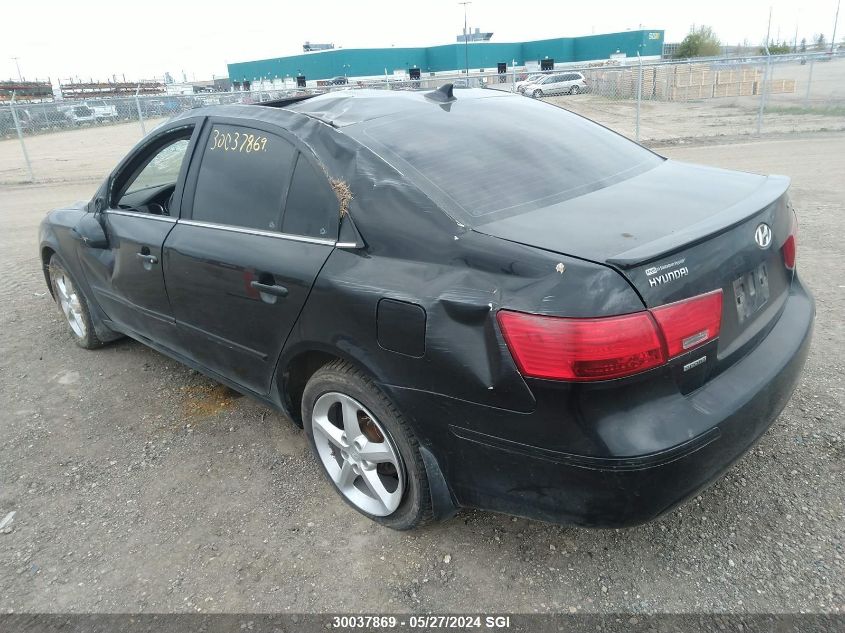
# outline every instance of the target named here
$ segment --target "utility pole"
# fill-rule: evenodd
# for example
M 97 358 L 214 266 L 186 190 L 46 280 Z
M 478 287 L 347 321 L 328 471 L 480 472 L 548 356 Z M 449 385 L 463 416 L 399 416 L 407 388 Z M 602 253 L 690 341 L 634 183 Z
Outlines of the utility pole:
M 833 34 L 831 38 L 831 46 L 830 50 L 832 54 L 835 49 L 836 28 L 837 26 L 841 1 L 842 0 L 838 0 L 833 29 Z
M 467 78 L 467 86 L 468 84 L 468 39 L 469 35 L 467 27 L 467 5 L 472 3 L 469 1 L 464 1 L 462 2 L 458 2 L 459 5 L 463 5 L 464 11 L 464 28 L 465 50 L 465 70 Z
M 768 55 L 769 42 L 770 38 L 771 21 L 772 17 L 772 7 L 770 6 L 769 16 L 767 29 L 767 33 L 765 41 L 765 48 Z
M 18 64 L 19 57 L 12 57 L 12 58 L 15 62 L 19 79 L 19 83 L 23 81 L 19 63 Z

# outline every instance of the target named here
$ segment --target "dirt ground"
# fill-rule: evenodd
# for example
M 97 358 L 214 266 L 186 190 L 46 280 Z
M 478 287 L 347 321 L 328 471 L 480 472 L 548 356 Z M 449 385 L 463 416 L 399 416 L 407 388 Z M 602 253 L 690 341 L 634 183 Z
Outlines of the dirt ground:
M 756 136 L 759 103 L 753 98 L 715 99 L 694 102 L 671 102 L 643 101 L 640 114 L 640 140 L 648 144 L 671 142 L 697 142 L 702 137 L 710 140 L 721 137 L 726 140 Z M 841 106 L 834 109 L 812 108 L 807 109 L 784 102 L 783 106 L 771 104 L 763 119 L 762 134 L 766 136 L 800 132 L 824 132 L 845 130 L 845 107 Z M 636 126 L 635 101 L 611 100 L 595 95 L 583 94 L 574 96 L 550 97 L 549 101 L 598 122 L 631 138 L 635 138 Z
M 604 531 L 567 528 L 471 510 L 412 534 L 381 529 L 346 507 L 319 473 L 302 432 L 281 415 L 127 339 L 91 353 L 75 346 L 45 287 L 37 259 L 36 228 L 47 209 L 92 195 L 98 180 L 141 134 L 135 123 L 102 142 L 88 130 L 45 136 L 38 185 L 0 185 L 0 266 L 0 519 L 15 511 L 13 522 L 0 530 L 0 608 L 4 612 L 271 612 L 466 612 L 814 612 L 845 613 L 843 414 L 845 407 L 845 268 L 841 235 L 845 233 L 845 134 L 794 135 L 759 141 L 673 146 L 660 151 L 674 158 L 793 177 L 792 195 L 800 216 L 799 269 L 818 301 L 818 320 L 811 354 L 802 381 L 787 408 L 756 448 L 707 491 L 656 522 L 633 529 Z M 7 175 L 16 146 L 0 142 L 0 180 Z M 56 154 L 58 142 L 76 144 L 77 154 Z

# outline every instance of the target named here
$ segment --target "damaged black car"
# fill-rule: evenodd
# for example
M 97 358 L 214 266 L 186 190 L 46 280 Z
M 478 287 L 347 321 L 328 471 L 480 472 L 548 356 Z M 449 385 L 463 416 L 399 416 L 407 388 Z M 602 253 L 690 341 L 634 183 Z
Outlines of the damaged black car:
M 215 106 L 188 111 L 153 131 L 115 168 L 88 204 L 52 211 L 41 225 L 39 243 L 46 281 L 77 343 L 88 350 L 127 335 L 285 413 L 303 426 L 317 459 L 340 496 L 355 509 L 391 529 L 408 529 L 470 507 L 583 526 L 626 526 L 654 519 L 714 480 L 758 440 L 785 406 L 799 378 L 811 339 L 815 303 L 796 273 L 796 220 L 785 177 L 756 175 L 670 161 L 617 134 L 554 105 L 491 90 L 455 90 L 448 86 L 432 91 L 347 91 L 260 105 Z

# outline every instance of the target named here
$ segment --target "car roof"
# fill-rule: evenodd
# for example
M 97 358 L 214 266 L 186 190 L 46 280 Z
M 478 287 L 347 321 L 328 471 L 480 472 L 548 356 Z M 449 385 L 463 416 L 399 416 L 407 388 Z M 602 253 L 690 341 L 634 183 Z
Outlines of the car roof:
M 442 106 L 443 102 L 430 98 L 431 90 L 382 90 L 362 89 L 332 92 L 289 105 L 285 108 L 322 121 L 337 127 L 341 127 L 396 114 L 407 114 L 416 111 L 422 112 Z M 508 93 L 484 89 L 458 89 L 453 93 L 456 101 L 470 101 L 480 99 L 512 96 Z
M 219 105 L 192 109 L 176 119 L 191 116 L 222 116 L 247 119 L 254 118 L 277 123 L 284 126 L 290 119 L 290 113 L 296 113 L 330 125 L 335 128 L 339 128 L 386 116 L 423 112 L 440 107 L 449 107 L 450 102 L 439 101 L 430 97 L 434 90 L 389 90 L 356 89 L 330 92 L 311 97 L 248 105 Z M 511 93 L 489 89 L 459 89 L 454 90 L 454 101 L 464 102 L 490 98 L 516 98 Z

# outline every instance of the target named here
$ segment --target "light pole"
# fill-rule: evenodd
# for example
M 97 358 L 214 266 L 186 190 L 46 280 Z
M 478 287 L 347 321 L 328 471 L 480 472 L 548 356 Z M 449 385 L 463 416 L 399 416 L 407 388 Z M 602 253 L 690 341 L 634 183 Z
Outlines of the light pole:
M 830 52 L 833 53 L 835 49 L 835 45 L 836 29 L 838 21 L 840 5 L 840 1 L 838 0 L 837 4 L 837 8 L 835 16 L 833 30 L 833 34 L 831 38 L 831 45 Z
M 768 21 L 767 32 L 764 47 L 766 50 L 766 54 L 768 55 L 769 42 L 771 25 L 772 15 L 772 7 L 770 6 L 769 16 Z
M 18 64 L 19 57 L 12 57 L 12 58 L 15 62 L 18 74 L 19 79 L 19 83 L 23 81 L 22 76 L 20 69 L 19 62 Z
M 464 11 L 464 28 L 465 50 L 465 72 L 468 80 L 468 38 L 469 34 L 467 28 L 467 5 L 472 3 L 469 1 L 464 1 L 462 2 L 458 2 L 459 5 L 463 5 Z

